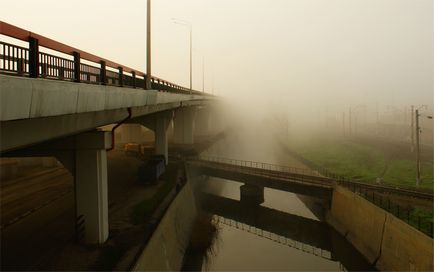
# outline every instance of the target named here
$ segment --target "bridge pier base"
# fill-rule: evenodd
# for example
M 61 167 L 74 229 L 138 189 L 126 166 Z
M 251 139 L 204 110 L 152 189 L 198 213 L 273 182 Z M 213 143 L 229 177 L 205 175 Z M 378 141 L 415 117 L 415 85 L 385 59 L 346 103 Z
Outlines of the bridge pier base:
M 195 123 L 196 109 L 192 107 L 187 108 L 182 108 L 176 111 L 174 121 L 174 143 L 179 144 L 191 145 L 194 144 L 194 128 Z
M 102 244 L 107 240 L 109 232 L 108 215 L 107 169 L 107 158 L 106 149 L 111 148 L 111 135 L 107 132 L 92 132 L 78 135 L 76 139 L 75 164 L 75 185 L 76 207 L 76 224 L 77 236 L 83 239 L 84 242 L 90 244 Z
M 263 203 L 264 201 L 264 187 L 261 187 L 248 184 L 245 184 L 240 187 L 240 202 L 245 204 L 252 205 L 259 205 Z

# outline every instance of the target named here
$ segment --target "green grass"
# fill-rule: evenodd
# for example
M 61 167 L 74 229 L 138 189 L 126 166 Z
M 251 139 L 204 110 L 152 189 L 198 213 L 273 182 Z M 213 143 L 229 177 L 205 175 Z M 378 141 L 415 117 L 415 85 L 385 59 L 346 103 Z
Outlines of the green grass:
M 415 167 L 416 169 L 416 163 L 412 161 L 406 160 L 391 160 L 389 163 L 388 168 L 384 176 L 384 180 L 389 183 L 398 185 L 402 185 L 408 187 L 414 187 L 416 174 Z M 425 162 L 421 166 L 422 170 L 421 175 L 422 184 L 421 182 L 421 188 L 433 188 L 433 165 Z
M 355 143 L 347 141 L 335 141 L 317 140 L 310 143 L 297 146 L 295 149 L 301 156 L 310 161 L 327 169 L 332 172 L 350 179 L 368 182 L 375 182 L 377 177 L 383 177 L 383 183 L 406 187 L 415 187 L 416 168 L 415 161 L 399 159 L 389 159 L 382 151 L 370 146 Z M 422 163 L 422 179 L 421 188 L 433 189 L 433 167 L 432 163 Z
M 316 142 L 310 145 L 305 145 L 299 148 L 298 152 L 305 158 L 337 174 L 351 179 L 368 180 L 372 180 L 381 175 L 386 163 L 385 156 L 380 152 L 371 148 L 357 144 L 348 142 L 343 142 L 339 143 L 326 141 L 322 142 Z

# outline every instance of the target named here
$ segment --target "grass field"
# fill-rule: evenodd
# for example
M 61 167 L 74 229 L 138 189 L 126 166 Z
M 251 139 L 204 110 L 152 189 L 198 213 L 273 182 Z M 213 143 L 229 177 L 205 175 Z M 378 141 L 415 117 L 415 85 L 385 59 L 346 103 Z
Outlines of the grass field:
M 366 182 L 375 182 L 377 178 L 382 178 L 384 183 L 408 187 L 415 187 L 416 169 L 416 164 L 414 161 L 405 159 L 395 159 L 387 154 L 383 151 L 377 148 L 348 141 L 317 140 L 307 143 L 299 144 L 294 147 L 295 151 L 306 159 L 326 168 L 330 171 L 345 177 Z M 433 189 L 433 164 L 428 162 L 422 162 L 422 180 L 421 187 Z

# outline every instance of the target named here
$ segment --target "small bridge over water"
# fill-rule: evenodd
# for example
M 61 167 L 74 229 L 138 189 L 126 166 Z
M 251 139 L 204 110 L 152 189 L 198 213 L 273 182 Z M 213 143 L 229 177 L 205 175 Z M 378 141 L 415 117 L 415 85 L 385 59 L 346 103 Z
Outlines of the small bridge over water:
M 331 200 L 333 189 L 333 180 L 320 176 L 317 172 L 306 169 L 302 169 L 249 161 L 245 161 L 229 159 L 205 157 L 201 157 L 198 159 L 192 159 L 187 163 L 205 175 L 241 182 L 245 184 L 241 188 L 241 197 L 251 195 L 262 196 L 262 201 L 258 202 L 263 203 L 263 189 L 268 188 L 316 197 L 322 199 Z
M 338 184 L 349 188 L 353 191 L 362 195 L 368 193 L 393 194 L 395 195 L 420 199 L 426 201 L 434 201 L 433 193 L 394 187 L 386 185 L 364 183 L 346 179 L 342 177 L 327 177 L 315 170 L 276 165 L 265 163 L 222 158 L 202 156 L 198 158 L 191 158 L 187 163 L 196 169 L 201 173 L 205 175 L 244 183 L 245 185 L 241 187 L 241 196 L 248 194 L 263 194 L 263 187 L 300 194 L 311 196 L 323 199 L 330 200 L 332 196 L 334 186 Z

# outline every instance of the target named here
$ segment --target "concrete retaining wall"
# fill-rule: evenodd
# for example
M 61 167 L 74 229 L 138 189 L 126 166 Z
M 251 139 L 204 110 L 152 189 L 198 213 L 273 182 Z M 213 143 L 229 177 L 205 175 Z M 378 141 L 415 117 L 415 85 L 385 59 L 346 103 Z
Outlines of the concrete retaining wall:
M 138 260 L 133 270 L 136 271 L 178 271 L 182 268 L 182 263 L 185 251 L 188 246 L 192 227 L 195 218 L 197 214 L 193 193 L 188 181 L 166 212 L 161 221 Z
M 343 235 L 373 264 L 380 270 L 433 271 L 433 240 L 426 235 L 398 219 L 396 217 L 343 187 L 337 186 L 333 192 L 332 207 L 327 217 L 327 222 Z

